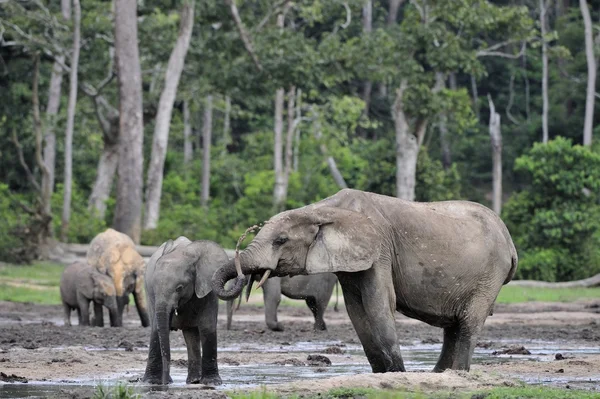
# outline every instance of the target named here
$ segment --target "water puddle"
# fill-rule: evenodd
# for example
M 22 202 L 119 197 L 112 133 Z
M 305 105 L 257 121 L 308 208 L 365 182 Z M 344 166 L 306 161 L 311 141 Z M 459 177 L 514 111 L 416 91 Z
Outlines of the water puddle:
M 333 346 L 342 346 L 344 361 L 339 363 L 339 355 L 331 355 L 333 365 L 326 367 L 298 366 L 263 363 L 236 365 L 219 364 L 220 374 L 224 384 L 216 389 L 222 390 L 252 388 L 258 386 L 284 383 L 306 379 L 317 379 L 371 372 L 360 345 L 356 344 L 342 344 L 338 342 L 298 342 L 291 344 L 284 343 L 268 347 L 247 343 L 219 348 L 219 352 L 223 358 L 229 353 L 281 353 L 281 360 L 286 360 L 285 354 L 289 353 L 295 356 L 322 353 L 325 348 Z M 476 347 L 473 359 L 474 364 L 482 363 L 486 364 L 504 362 L 520 358 L 540 362 L 554 361 L 555 353 L 560 353 L 566 358 L 584 354 L 600 354 L 600 347 L 574 347 L 567 343 L 538 341 L 532 341 L 526 345 L 531 355 L 491 355 L 500 346 L 510 346 L 519 342 L 508 340 L 494 343 L 494 349 Z M 62 389 L 82 388 L 93 392 L 94 387 L 99 384 L 111 386 L 134 376 L 143 374 L 144 369 L 133 369 L 124 374 L 115 374 L 113 378 L 105 379 L 91 378 L 56 382 L 38 381 L 31 381 L 27 384 L 8 384 L 0 385 L 0 398 L 29 397 L 43 397 L 60 394 Z M 411 345 L 401 345 L 407 371 L 429 371 L 433 368 L 441 350 L 441 344 L 425 344 L 416 342 Z M 556 375 L 532 376 L 521 376 L 516 376 L 531 384 L 562 386 L 569 384 L 578 388 L 600 388 L 600 375 L 582 378 Z M 167 389 L 172 390 L 191 389 L 185 383 L 187 368 L 172 366 L 171 373 L 174 383 Z M 134 384 L 136 391 L 141 393 L 157 388 L 142 384 Z M 88 351 L 125 350 L 122 348 L 101 348 L 87 347 Z M 186 353 L 185 348 L 173 348 L 173 352 Z M 147 348 L 133 348 L 137 351 L 147 351 Z M 353 355 L 362 356 L 356 360 Z

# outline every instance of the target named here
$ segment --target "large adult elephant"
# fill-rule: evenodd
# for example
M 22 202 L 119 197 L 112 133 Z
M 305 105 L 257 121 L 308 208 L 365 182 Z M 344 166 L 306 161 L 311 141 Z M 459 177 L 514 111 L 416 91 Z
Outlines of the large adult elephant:
M 143 292 L 144 282 L 145 262 L 137 251 L 134 243 L 128 236 L 110 228 L 99 234 L 91 241 L 87 254 L 87 262 L 98 271 L 111 277 L 114 283 L 118 306 L 118 320 L 113 320 L 111 315 L 111 325 L 121 325 L 123 310 L 129 299 L 129 295 L 133 294 L 136 306 L 142 326 L 149 327 L 149 320 L 145 297 Z M 102 312 L 94 315 L 96 324 L 101 324 L 103 317 Z
M 265 308 L 265 321 L 268 328 L 273 331 L 284 331 L 283 325 L 278 321 L 277 314 L 282 295 L 291 299 L 304 300 L 313 314 L 315 320 L 314 325 L 314 331 L 323 331 L 327 329 L 324 319 L 324 314 L 331 297 L 334 287 L 337 282 L 336 276 L 332 273 L 326 273 L 322 274 L 305 276 L 300 275 L 293 277 L 276 277 L 268 279 L 263 285 L 263 296 Z M 227 301 L 227 331 L 231 328 L 233 312 L 234 300 Z M 248 291 L 250 291 L 252 281 L 249 281 Z M 250 279 L 254 279 L 258 275 L 249 276 Z
M 241 270 L 245 275 L 264 272 L 263 281 L 270 275 L 277 276 L 334 272 L 340 281 L 348 313 L 372 368 L 373 372 L 405 371 L 396 333 L 394 311 L 444 329 L 442 352 L 434 370 L 456 369 L 469 370 L 476 339 L 493 307 L 494 302 L 502 286 L 511 280 L 517 267 L 517 253 L 507 228 L 498 216 L 486 207 L 472 202 L 454 201 L 419 203 L 357 190 L 345 189 L 330 197 L 308 206 L 274 215 L 264 226 L 245 250 L 240 253 Z M 232 259 L 213 275 L 213 288 L 223 300 L 237 296 L 243 286 L 244 278 L 237 275 L 235 264 Z M 224 283 L 236 278 L 231 290 L 225 290 Z

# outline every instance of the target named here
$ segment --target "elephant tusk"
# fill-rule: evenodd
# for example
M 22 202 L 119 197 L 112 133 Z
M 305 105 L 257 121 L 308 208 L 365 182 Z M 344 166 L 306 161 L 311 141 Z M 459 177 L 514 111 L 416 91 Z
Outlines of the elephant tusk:
M 271 272 L 271 271 L 269 268 L 264 274 L 262 278 L 258 284 L 257 286 L 257 290 L 259 288 L 265 283 L 269 276 Z
M 178 316 L 178 311 L 176 307 L 175 312 L 175 316 Z
M 234 262 L 238 277 L 243 277 L 243 273 L 242 271 L 240 262 L 239 257 L 239 250 L 236 249 L 235 255 L 234 258 Z
M 249 297 L 251 292 L 254 280 L 253 275 L 251 275 L 250 274 L 249 279 L 246 289 L 246 302 L 250 301 L 249 300 Z

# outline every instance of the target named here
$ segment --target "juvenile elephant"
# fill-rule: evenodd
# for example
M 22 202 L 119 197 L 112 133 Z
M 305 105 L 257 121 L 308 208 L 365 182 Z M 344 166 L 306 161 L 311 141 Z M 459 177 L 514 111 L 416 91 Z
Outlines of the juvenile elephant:
M 265 320 L 269 329 L 275 331 L 284 331 L 282 324 L 277 321 L 277 313 L 282 294 L 291 299 L 305 300 L 307 305 L 315 317 L 314 330 L 321 331 L 326 330 L 326 325 L 323 317 L 338 278 L 332 273 L 323 273 L 318 275 L 286 277 L 274 277 L 267 280 L 263 285 L 263 295 L 265 307 Z M 227 330 L 231 329 L 234 301 L 227 301 Z M 258 275 L 248 276 L 253 279 Z M 251 283 L 247 288 L 251 290 Z
M 125 234 L 109 228 L 104 232 L 99 234 L 91 241 L 87 254 L 87 262 L 98 271 L 111 277 L 115 286 L 118 308 L 118 321 L 110 324 L 122 324 L 123 309 L 129 300 L 129 295 L 133 294 L 136 306 L 142 326 L 146 327 L 150 324 L 146 307 L 145 298 L 143 294 L 145 263 L 143 259 L 136 249 L 134 242 Z M 97 324 L 103 324 L 103 312 L 95 313 L 95 320 Z
M 118 309 L 114 285 L 111 279 L 107 276 L 98 272 L 85 262 L 76 262 L 66 267 L 61 276 L 60 285 L 60 289 L 61 297 L 64 309 L 64 324 L 71 327 L 70 314 L 73 309 L 77 310 L 79 322 L 79 325 L 85 326 L 89 326 L 89 306 L 91 301 L 94 301 L 95 311 L 102 313 L 102 306 L 105 306 L 109 311 L 112 320 L 118 321 L 117 315 Z
M 517 253 L 507 228 L 495 213 L 480 204 L 463 201 L 419 203 L 357 190 L 345 189 L 330 197 L 308 206 L 274 215 L 264 226 L 245 250 L 240 253 L 241 270 L 245 274 L 264 272 L 263 281 L 271 274 L 277 276 L 331 272 L 336 273 L 341 285 L 347 311 L 374 372 L 405 371 L 395 330 L 394 310 L 444 329 L 443 348 L 434 371 L 453 369 L 469 370 L 472 354 L 477 338 L 502 286 L 511 280 L 517 267 Z M 213 286 L 219 297 L 227 299 L 237 296 L 243 287 L 244 279 L 238 276 L 232 259 L 213 276 Z M 224 290 L 224 283 L 237 278 L 231 290 Z
M 211 278 L 217 268 L 229 260 L 223 249 L 216 243 L 209 241 L 191 241 L 184 237 L 179 237 L 174 241 L 170 240 L 162 245 L 151 257 L 147 267 L 145 284 L 152 324 L 148 359 L 143 381 L 148 383 L 165 385 L 172 382 L 170 375 L 170 352 L 169 331 L 181 329 L 186 343 L 188 356 L 188 372 L 186 383 L 190 384 L 199 383 L 210 385 L 221 384 L 217 362 L 217 333 L 218 299 L 211 287 Z

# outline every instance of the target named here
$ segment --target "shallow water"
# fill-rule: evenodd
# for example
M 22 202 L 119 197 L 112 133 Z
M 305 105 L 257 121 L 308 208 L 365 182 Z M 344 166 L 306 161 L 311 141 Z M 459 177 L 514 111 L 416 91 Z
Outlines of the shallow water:
M 255 363 L 235 366 L 224 364 L 219 365 L 221 377 L 224 383 L 218 390 L 251 388 L 257 386 L 283 383 L 306 379 L 315 379 L 371 372 L 370 367 L 366 360 L 359 363 L 334 363 L 327 367 L 299 366 Z M 120 381 L 126 381 L 133 376 L 141 376 L 145 370 L 132 369 L 125 373 L 115 374 L 114 378 L 100 379 L 92 377 L 74 380 L 50 382 L 46 381 L 31 381 L 27 384 L 8 384 L 0 385 L 0 398 L 29 397 L 45 397 L 52 394 L 59 394 L 63 388 L 86 387 L 91 389 L 99 383 L 108 386 L 116 384 Z M 532 341 L 526 346 L 532 355 L 492 355 L 494 349 L 476 348 L 473 358 L 474 363 L 495 363 L 508 361 L 512 358 L 520 358 L 542 362 L 553 361 L 556 353 L 561 353 L 564 357 L 586 354 L 600 354 L 600 347 L 575 347 L 557 342 Z M 325 348 L 336 345 L 341 345 L 345 355 L 363 355 L 362 346 L 351 344 L 343 345 L 339 342 L 297 342 L 293 344 L 273 346 L 266 348 L 261 345 L 246 344 L 234 345 L 219 348 L 220 354 L 247 352 L 245 353 L 268 352 L 282 354 L 281 360 L 285 359 L 285 353 L 302 354 L 313 354 L 322 352 Z M 428 371 L 433 368 L 441 350 L 441 344 L 432 344 L 414 343 L 410 345 L 402 345 L 401 349 L 407 371 Z M 541 378 L 518 376 L 527 383 L 532 384 L 563 386 L 570 384 L 580 388 L 600 388 L 600 374 L 593 378 L 583 378 L 548 375 Z M 173 382 L 168 389 L 172 390 L 185 389 L 186 368 L 172 366 L 171 371 Z M 137 392 L 143 392 L 155 388 L 142 384 L 135 384 Z M 517 341 L 495 342 L 494 347 L 515 345 Z M 88 351 L 113 350 L 124 350 L 120 348 L 101 348 L 87 347 Z M 174 352 L 185 352 L 185 348 L 173 348 Z M 147 351 L 147 348 L 135 348 L 136 351 Z

